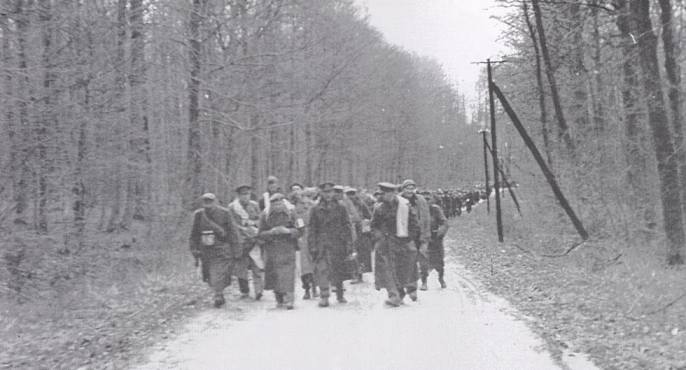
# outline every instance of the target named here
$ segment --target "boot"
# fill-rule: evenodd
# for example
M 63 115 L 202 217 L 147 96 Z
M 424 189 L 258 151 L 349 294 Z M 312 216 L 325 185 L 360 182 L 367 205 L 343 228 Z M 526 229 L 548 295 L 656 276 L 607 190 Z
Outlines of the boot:
M 345 298 L 343 294 L 343 292 L 341 288 L 339 291 L 338 289 L 336 296 L 337 294 L 337 301 L 340 303 L 346 303 L 348 302 Z
M 320 300 L 318 304 L 319 307 L 328 307 L 329 305 L 329 297 L 330 293 L 328 288 L 321 288 L 320 291 L 320 296 L 321 296 Z
M 402 303 L 402 301 L 398 294 L 393 293 L 389 292 L 388 296 L 390 297 L 384 303 L 392 307 L 399 307 Z
M 314 286 L 312 288 L 312 297 L 314 298 L 318 298 L 319 296 L 319 292 L 318 294 L 317 288 L 318 287 Z
M 225 299 L 223 295 L 216 295 L 214 299 L 214 306 L 215 308 L 219 308 L 225 305 Z
M 281 293 L 276 293 L 275 291 L 275 296 L 277 303 L 276 307 L 278 308 L 282 308 L 284 305 L 283 294 Z
M 310 291 L 309 287 L 308 289 L 305 289 L 305 293 L 303 297 L 303 300 L 307 300 L 311 299 Z
M 291 292 L 287 293 L 284 293 L 284 307 L 288 310 L 293 310 L 294 308 L 294 298 L 293 293 L 289 293 Z
M 445 289 L 447 286 L 444 280 L 444 275 L 443 270 L 440 270 L 439 273 L 439 282 L 441 286 L 442 289 Z
M 415 290 L 414 290 L 410 292 L 409 291 L 408 295 L 413 302 L 416 302 L 418 299 L 417 291 Z
M 427 283 L 427 276 L 422 276 L 421 281 L 421 283 L 420 290 L 424 291 L 428 290 Z

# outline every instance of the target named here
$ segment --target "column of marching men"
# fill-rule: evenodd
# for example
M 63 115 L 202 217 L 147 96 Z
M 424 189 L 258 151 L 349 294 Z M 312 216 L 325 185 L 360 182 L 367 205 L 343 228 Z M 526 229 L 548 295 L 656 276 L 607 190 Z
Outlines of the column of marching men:
M 202 207 L 194 212 L 190 240 L 190 248 L 193 256 L 201 267 L 202 279 L 212 288 L 215 308 L 225 305 L 224 292 L 235 276 L 242 299 L 249 299 L 251 280 L 255 300 L 261 300 L 264 289 L 273 291 L 278 308 L 294 309 L 296 272 L 300 270 L 300 280 L 304 291 L 303 300 L 319 298 L 319 307 L 329 307 L 332 292 L 339 304 L 346 303 L 344 281 L 354 284 L 364 282 L 364 274 L 374 272 L 375 289 L 387 291 L 386 304 L 393 307 L 401 305 L 406 296 L 414 302 L 418 299 L 417 290 L 428 290 L 427 281 L 430 271 L 436 270 L 441 288 L 445 288 L 443 239 L 448 229 L 447 218 L 459 216 L 464 208 L 468 213 L 472 206 L 489 195 L 478 187 L 470 191 L 456 189 L 418 192 L 416 182 L 408 179 L 399 185 L 383 182 L 372 195 L 365 191 L 325 182 L 312 189 L 295 183 L 286 191 L 282 190 L 276 177 L 269 176 L 266 191 L 254 201 L 254 189 L 245 184 L 235 189 L 235 198 L 224 208 L 213 193 L 202 194 Z

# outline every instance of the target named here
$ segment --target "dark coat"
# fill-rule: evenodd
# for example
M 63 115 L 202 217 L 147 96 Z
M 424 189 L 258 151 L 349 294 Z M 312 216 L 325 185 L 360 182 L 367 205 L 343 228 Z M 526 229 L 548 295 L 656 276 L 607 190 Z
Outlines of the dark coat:
M 351 220 L 345 207 L 336 201 L 326 202 L 322 201 L 310 210 L 308 229 L 308 239 L 307 243 L 311 253 L 314 255 L 327 250 L 338 250 L 348 253 L 352 253 L 352 245 L 353 237 Z
M 218 206 L 207 209 L 202 208 L 195 211 L 193 215 L 193 223 L 189 242 L 192 250 L 202 250 L 201 236 L 203 231 L 213 230 L 216 237 L 216 245 L 225 245 L 229 247 L 234 258 L 239 258 L 242 254 L 242 249 L 240 243 L 240 237 L 237 230 L 232 213 L 228 209 Z M 211 222 L 207 222 L 203 214 L 205 214 Z
M 375 248 L 375 284 L 377 289 L 387 289 L 392 292 L 416 282 L 417 250 L 413 240 L 418 240 L 420 233 L 419 221 L 414 207 L 409 207 L 408 228 L 408 237 L 402 238 L 396 236 L 396 217 L 398 206 L 398 201 L 395 197 L 392 202 L 382 202 L 375 208 L 372 218 L 371 227 L 376 239 Z
M 327 202 L 322 200 L 310 210 L 308 230 L 308 240 L 307 244 L 314 263 L 315 280 L 320 284 L 325 281 L 338 282 L 352 278 L 346 259 L 353 251 L 353 231 L 351 221 L 347 209 L 339 202 L 334 200 Z

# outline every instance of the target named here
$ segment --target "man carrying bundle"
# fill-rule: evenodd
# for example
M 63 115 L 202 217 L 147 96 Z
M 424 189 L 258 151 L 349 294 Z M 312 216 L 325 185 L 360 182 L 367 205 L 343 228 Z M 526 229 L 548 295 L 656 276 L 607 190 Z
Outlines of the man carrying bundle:
M 269 198 L 270 206 L 260 217 L 258 237 L 264 241 L 265 277 L 265 290 L 273 290 L 277 303 L 277 308 L 285 307 L 290 310 L 294 308 L 294 296 L 297 241 L 301 234 L 302 230 L 292 209 L 286 205 L 285 195 L 276 192 Z
M 389 183 L 378 183 L 379 188 L 382 192 L 381 203 L 375 207 L 371 222 L 371 227 L 375 240 L 375 282 L 377 290 L 386 289 L 388 294 L 387 304 L 396 307 L 400 305 L 405 294 L 405 287 L 416 284 L 416 248 L 414 241 L 419 235 L 419 221 L 417 215 L 410 205 L 408 200 L 397 195 L 397 186 Z
M 242 255 L 242 250 L 233 217 L 229 210 L 218 205 L 214 194 L 208 192 L 202 196 L 203 207 L 194 212 L 190 238 L 190 248 L 194 257 L 201 260 L 203 265 L 204 277 L 214 292 L 214 307 L 222 307 L 225 303 L 223 292 L 226 287 L 230 285 L 232 273 L 236 262 Z

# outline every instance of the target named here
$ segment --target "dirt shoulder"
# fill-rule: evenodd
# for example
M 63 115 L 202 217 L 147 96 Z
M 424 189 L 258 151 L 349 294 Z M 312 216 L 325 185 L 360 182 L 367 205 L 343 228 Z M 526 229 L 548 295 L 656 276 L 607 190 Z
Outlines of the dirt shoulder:
M 686 369 L 686 297 L 686 269 L 667 269 L 652 251 L 629 251 L 609 241 L 590 241 L 561 256 L 573 244 L 562 239 L 548 238 L 543 231 L 523 235 L 516 232 L 518 225 L 527 222 L 525 218 L 506 218 L 506 243 L 497 243 L 494 215 L 486 215 L 486 208 L 481 206 L 471 213 L 458 218 L 452 222 L 453 234 L 462 241 L 451 248 L 465 266 L 494 294 L 504 297 L 518 310 L 529 317 L 529 326 L 547 341 L 552 351 L 559 353 L 566 351 L 587 353 L 598 366 L 609 369 Z M 526 230 L 537 229 L 529 225 Z M 545 239 L 558 241 L 540 242 Z
M 17 243 L 27 243 L 26 251 L 41 250 L 40 258 L 26 257 L 19 267 L 24 274 L 20 291 L 4 291 L 0 308 L 0 368 L 55 369 L 79 369 L 127 368 L 130 363 L 137 362 L 144 349 L 173 334 L 179 323 L 205 309 L 211 307 L 206 287 L 198 280 L 191 256 L 183 242 L 183 232 L 178 237 L 164 242 L 138 234 L 140 242 L 123 245 L 120 240 L 131 240 L 131 232 L 125 235 L 93 234 L 81 250 L 65 253 L 63 247 L 47 237 L 29 239 L 16 236 L 4 240 L 8 249 Z

